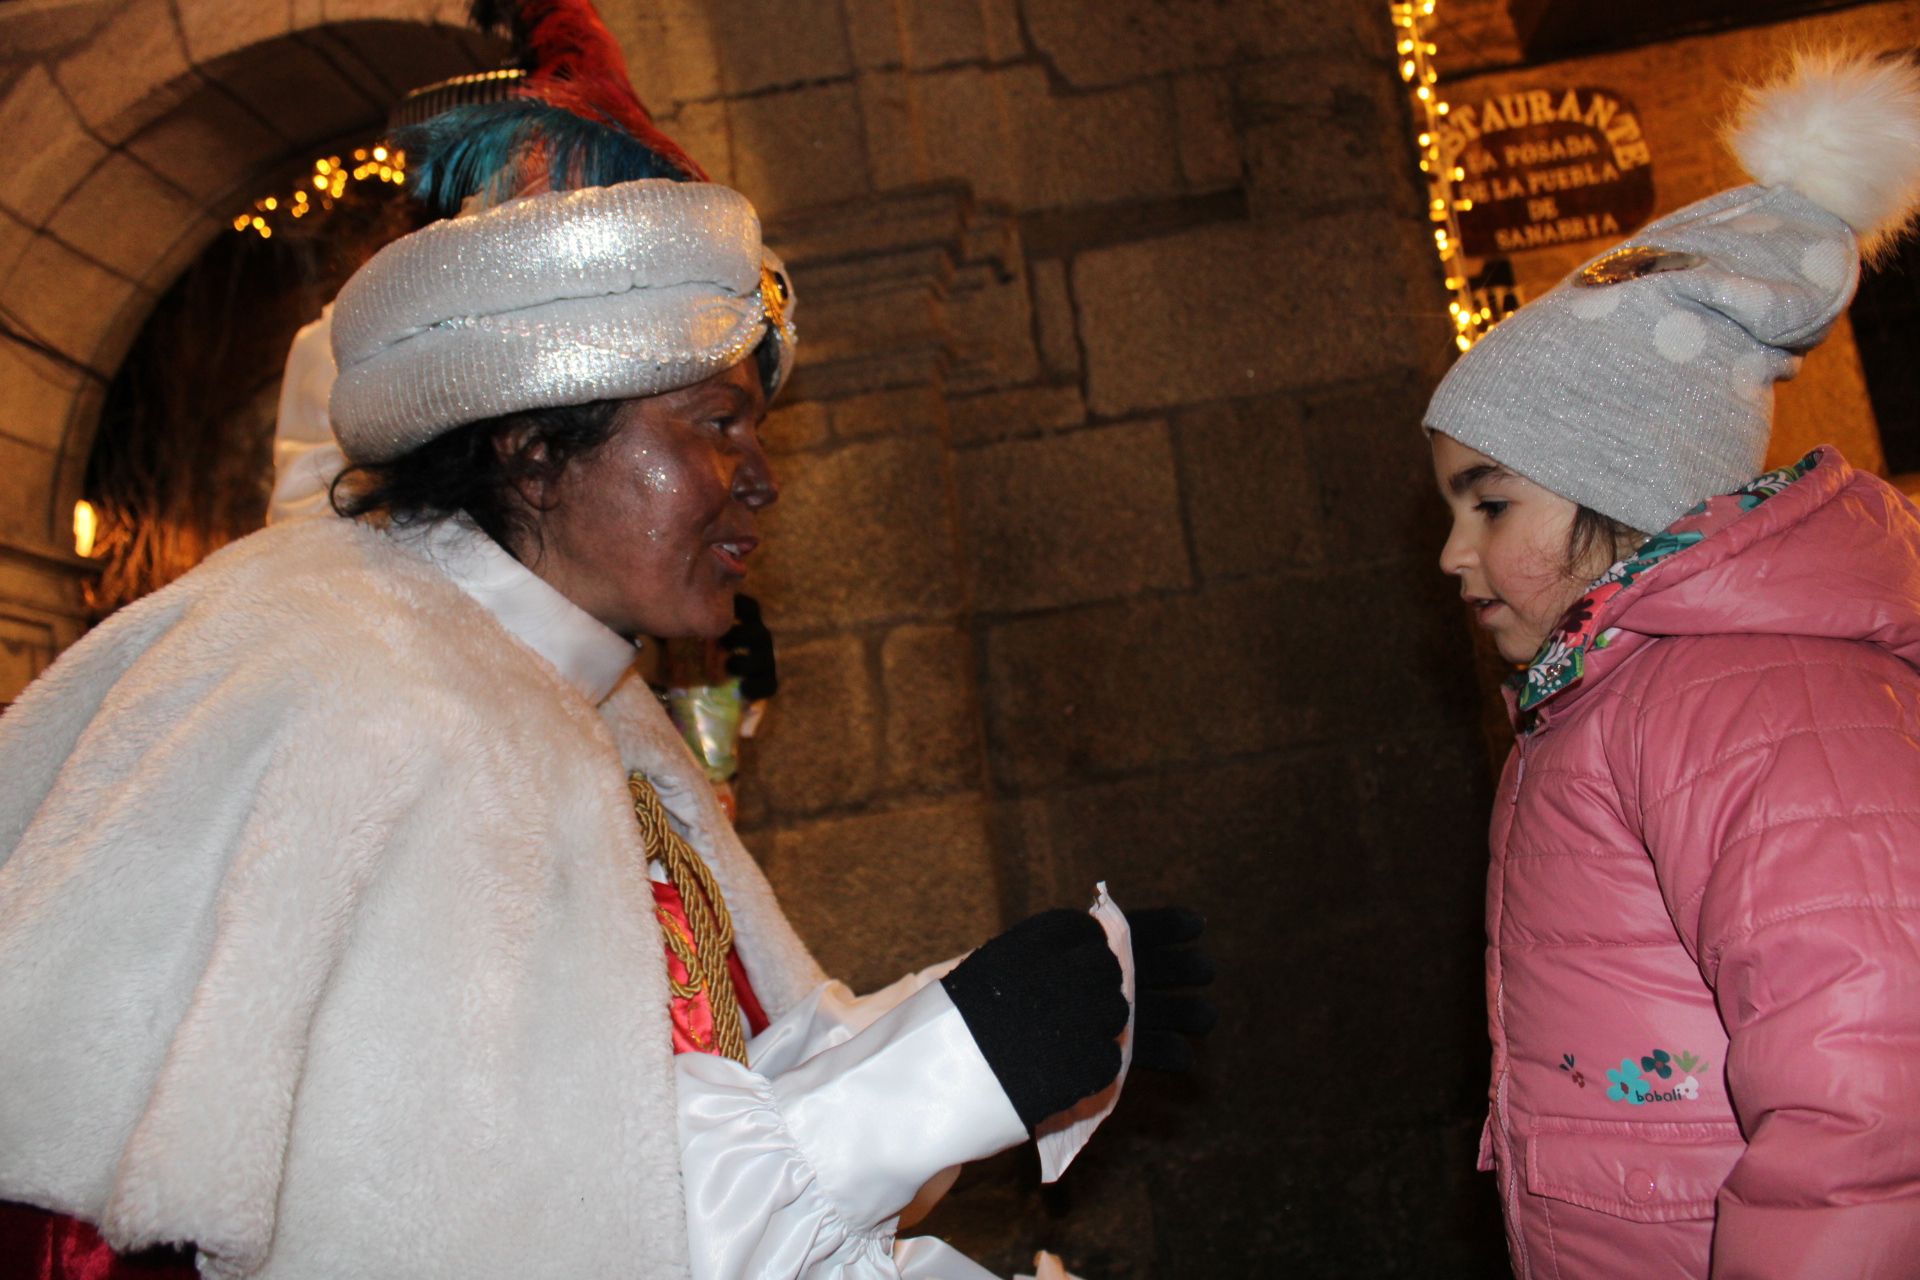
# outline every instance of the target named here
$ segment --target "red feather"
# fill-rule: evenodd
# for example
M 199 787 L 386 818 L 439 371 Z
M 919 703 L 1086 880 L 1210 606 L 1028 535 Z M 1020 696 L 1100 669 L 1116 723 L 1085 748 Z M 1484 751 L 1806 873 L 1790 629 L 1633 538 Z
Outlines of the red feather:
M 589 0 L 506 0 L 502 3 L 476 3 L 475 20 L 481 26 L 497 26 L 504 17 L 527 75 L 518 92 L 590 119 L 596 118 L 615 124 L 699 182 L 708 180 L 708 174 L 675 142 L 659 130 L 633 88 L 622 52 Z

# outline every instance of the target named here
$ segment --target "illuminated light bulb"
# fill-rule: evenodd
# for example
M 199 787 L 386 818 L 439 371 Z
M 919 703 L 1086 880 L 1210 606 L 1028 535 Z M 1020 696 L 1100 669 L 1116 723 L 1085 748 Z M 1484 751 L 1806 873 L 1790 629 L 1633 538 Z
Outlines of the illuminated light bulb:
M 1423 102 L 1432 98 L 1432 90 L 1428 85 L 1422 84 L 1417 91 L 1417 95 Z
M 323 159 L 316 160 L 315 165 L 316 173 L 323 175 L 329 172 L 331 165 L 328 159 Z
M 236 217 L 233 224 L 236 231 L 245 230 L 249 224 L 249 220 L 247 215 L 243 214 Z
M 1463 287 L 1464 282 L 1460 279 L 1456 277 L 1449 277 L 1445 282 L 1445 287 L 1451 290 L 1458 290 Z M 1459 305 L 1456 302 L 1455 306 Z
M 1460 315 L 1462 308 L 1460 303 L 1457 300 L 1450 303 L 1450 313 L 1456 317 Z
M 1453 172 L 1452 176 L 1455 181 L 1461 181 L 1465 179 L 1466 175 L 1464 168 L 1456 166 Z
M 1450 104 L 1446 102 L 1442 101 L 1436 104 L 1435 110 L 1439 115 L 1444 116 L 1450 112 Z
M 1471 211 L 1474 207 L 1474 202 L 1469 198 L 1459 200 L 1455 204 L 1455 209 L 1462 212 Z
M 257 229 L 263 227 L 265 224 L 263 219 L 256 215 L 251 218 L 251 225 Z
M 259 228 L 259 232 L 262 239 L 270 239 L 272 235 L 272 231 L 270 227 L 263 225 Z
M 1402 64 L 1400 72 L 1404 80 L 1410 81 L 1414 79 L 1417 71 L 1416 65 L 1413 61 L 1409 60 Z
M 312 181 L 315 188 L 324 190 L 328 187 L 329 183 L 328 179 L 322 171 L 314 175 Z
M 1471 340 L 1465 335 L 1461 335 L 1456 338 L 1457 345 L 1460 351 L 1464 353 L 1470 350 L 1473 344 Z
M 365 148 L 354 149 L 353 158 L 357 161 L 363 161 L 367 159 L 367 152 Z
M 92 556 L 98 530 L 98 516 L 92 504 L 84 499 L 75 504 L 73 515 L 73 529 L 75 554 L 84 558 Z
M 1431 147 L 1433 140 L 1433 134 L 1423 132 L 1418 136 L 1417 143 L 1423 148 Z
M 1409 39 L 1404 39 L 1399 42 L 1397 48 L 1398 52 L 1403 55 L 1407 55 L 1412 53 L 1414 49 L 1414 42 Z
M 376 161 L 385 162 L 388 157 L 388 152 L 386 146 L 376 146 L 372 152 L 372 158 Z
M 268 211 L 274 211 L 278 206 L 277 198 L 269 196 L 263 202 L 264 209 Z
M 1419 167 L 1422 172 L 1431 172 L 1431 167 L 1429 161 L 1423 158 L 1420 162 Z

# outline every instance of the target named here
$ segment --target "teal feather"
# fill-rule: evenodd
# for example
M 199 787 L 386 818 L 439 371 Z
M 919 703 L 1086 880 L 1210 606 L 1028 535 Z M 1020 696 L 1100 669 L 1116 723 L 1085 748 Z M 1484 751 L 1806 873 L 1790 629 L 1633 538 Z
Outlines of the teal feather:
M 414 195 L 439 216 L 452 216 L 471 195 L 483 194 L 489 202 L 508 198 L 518 175 L 517 158 L 536 142 L 545 148 L 550 188 L 557 190 L 610 185 L 645 178 L 688 179 L 684 169 L 615 125 L 589 119 L 563 108 L 527 98 L 457 107 L 395 132 L 391 142 L 406 152 L 408 179 Z

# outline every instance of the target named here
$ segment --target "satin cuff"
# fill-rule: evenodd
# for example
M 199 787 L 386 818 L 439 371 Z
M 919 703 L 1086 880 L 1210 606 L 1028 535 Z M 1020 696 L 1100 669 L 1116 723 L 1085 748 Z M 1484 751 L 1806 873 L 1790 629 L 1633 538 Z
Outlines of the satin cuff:
M 927 1180 L 943 1169 L 1017 1145 L 1028 1135 L 938 982 L 925 986 L 867 1029 L 772 1079 L 716 1055 L 682 1054 L 675 1059 L 689 1234 L 696 1280 L 829 1276 L 847 1280 L 896 1280 L 900 1273 L 893 1260 L 895 1218 Z
M 963 959 L 963 954 L 903 977 L 885 987 L 858 997 L 844 983 L 833 981 L 822 983 L 748 1044 L 748 1061 L 753 1070 L 771 1079 L 825 1050 L 845 1043 L 943 975 Z
M 942 986 L 936 983 L 924 987 L 866 1030 L 844 1044 L 825 1050 L 771 1082 L 782 1115 L 845 1215 L 872 1224 L 895 1217 L 929 1178 L 946 1168 L 988 1156 L 1027 1141 L 1028 1133 Z

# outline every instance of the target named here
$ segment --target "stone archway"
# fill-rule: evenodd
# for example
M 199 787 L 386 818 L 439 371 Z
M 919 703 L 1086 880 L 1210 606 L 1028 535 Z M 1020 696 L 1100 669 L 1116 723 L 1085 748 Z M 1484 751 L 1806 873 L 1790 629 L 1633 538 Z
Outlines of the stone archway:
M 0 133 L 18 155 L 0 181 L 0 502 L 0 704 L 11 696 L 80 630 L 79 590 L 88 566 L 73 556 L 70 522 L 107 384 L 163 290 L 224 230 L 235 208 L 310 162 L 323 149 L 377 130 L 392 102 L 414 85 L 499 63 L 499 47 L 466 28 L 460 0 L 299 0 L 283 6 L 245 0 L 101 0 L 97 3 L 11 4 L 0 16 L 0 47 L 16 50 L 15 78 L 0 103 Z

